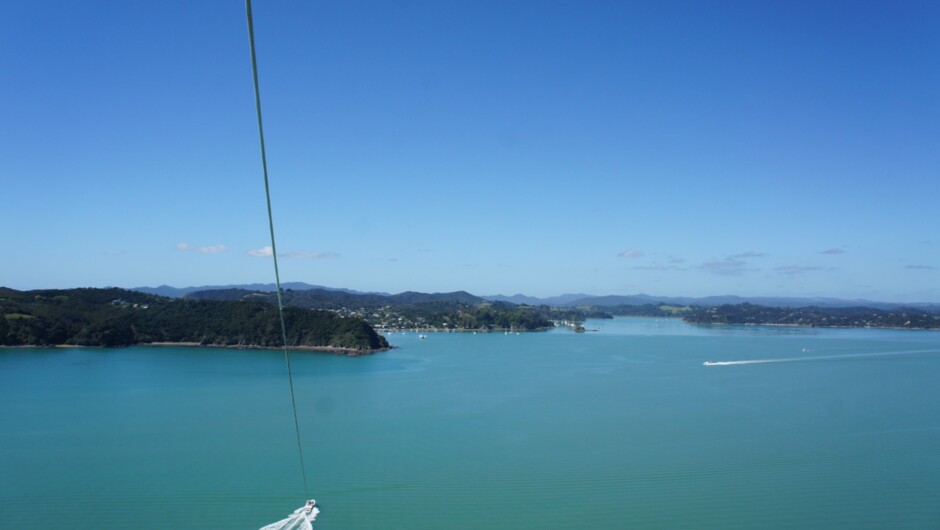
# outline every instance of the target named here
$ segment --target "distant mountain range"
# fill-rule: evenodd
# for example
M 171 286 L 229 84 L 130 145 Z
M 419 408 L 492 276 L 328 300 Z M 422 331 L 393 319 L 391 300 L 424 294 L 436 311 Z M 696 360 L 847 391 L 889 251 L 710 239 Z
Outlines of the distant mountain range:
M 903 307 L 940 311 L 940 304 L 926 303 L 913 303 L 907 304 L 857 299 L 842 299 L 827 297 L 745 297 L 732 295 L 699 297 L 679 297 L 653 296 L 648 294 L 595 296 L 582 293 L 572 293 L 551 297 L 541 298 L 518 294 L 510 296 L 503 295 L 475 296 L 463 291 L 451 293 L 420 293 L 411 291 L 392 295 L 382 292 L 363 292 L 349 289 L 328 287 L 300 282 L 290 282 L 282 284 L 284 290 L 305 291 L 325 291 L 355 295 L 370 295 L 380 298 L 389 297 L 398 302 L 457 301 L 468 303 L 475 303 L 483 300 L 505 302 L 521 305 L 564 307 L 591 306 L 597 307 L 636 306 L 661 303 L 680 306 L 715 306 L 747 303 L 771 307 L 789 307 L 793 308 L 816 307 L 834 308 L 849 307 L 866 307 L 886 310 Z M 176 298 L 183 297 L 199 291 L 219 291 L 235 289 L 247 291 L 275 292 L 275 284 L 255 284 L 196 286 L 180 288 L 163 285 L 156 287 L 137 287 L 130 290 Z
M 499 295 L 483 296 L 482 298 L 492 301 L 502 301 L 516 304 L 539 305 L 547 305 L 557 307 L 561 307 L 570 305 L 578 300 L 591 298 L 591 295 L 583 294 L 565 294 L 557 296 L 545 298 L 541 298 L 533 297 L 521 294 L 516 294 L 511 296 Z
M 393 295 L 374 293 L 364 293 L 352 291 L 313 287 L 308 289 L 285 289 L 285 304 L 314 309 L 338 309 L 344 307 L 378 307 L 390 305 L 399 306 L 412 304 L 446 303 L 456 303 L 472 305 L 490 302 L 484 299 L 462 291 L 447 293 L 433 293 L 405 292 Z M 185 299 L 204 300 L 238 300 L 258 298 L 260 293 L 262 298 L 274 301 L 274 289 L 263 291 L 256 289 L 229 287 L 230 288 L 197 290 L 184 295 Z
M 875 301 L 862 299 L 841 299 L 825 297 L 744 297 L 732 295 L 700 297 L 680 297 L 654 296 L 645 294 L 596 296 L 581 294 L 569 294 L 543 299 L 518 294 L 511 296 L 498 295 L 492 296 L 484 296 L 485 299 L 503 301 L 520 304 L 536 305 L 543 304 L 562 307 L 589 306 L 602 307 L 625 306 L 636 306 L 659 303 L 681 306 L 709 306 L 732 305 L 746 303 L 771 307 L 789 307 L 793 308 L 816 307 L 838 308 L 843 307 L 866 307 L 880 309 L 890 309 L 904 307 L 927 309 L 940 309 L 940 304 L 920 303 L 907 304 Z
M 128 288 L 130 290 L 174 298 L 179 298 L 198 291 L 214 291 L 232 289 L 239 289 L 249 291 L 275 292 L 276 288 L 275 283 L 252 283 L 254 284 L 220 285 L 194 286 L 179 288 L 163 285 L 156 287 L 140 287 Z M 289 282 L 281 284 L 283 290 L 308 290 L 315 289 L 356 294 L 371 294 L 388 295 L 388 293 L 365 293 L 353 290 L 340 288 L 333 288 L 299 282 Z

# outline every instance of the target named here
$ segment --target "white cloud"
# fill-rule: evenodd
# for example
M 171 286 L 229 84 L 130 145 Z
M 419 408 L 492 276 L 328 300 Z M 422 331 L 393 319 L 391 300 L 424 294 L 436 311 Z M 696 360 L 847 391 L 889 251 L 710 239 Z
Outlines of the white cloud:
M 300 251 L 298 252 L 279 253 L 278 256 L 284 259 L 321 259 L 338 257 L 340 254 L 333 252 L 318 252 Z M 247 254 L 254 257 L 271 257 L 273 253 L 271 246 L 265 246 L 261 248 L 249 250 Z
M 269 257 L 273 254 L 271 246 L 265 246 L 261 248 L 249 250 L 247 253 L 249 256 L 260 257 Z
M 188 252 L 193 252 L 207 254 L 214 254 L 224 252 L 228 250 L 227 246 L 223 244 L 204 246 L 195 246 L 184 242 L 185 243 L 179 243 L 174 247 L 178 250 Z
M 632 258 L 636 258 L 642 256 L 643 254 L 641 251 L 633 249 L 629 250 L 626 250 L 619 253 L 617 257 Z
M 834 255 L 842 254 L 845 252 L 844 249 L 838 247 L 834 247 L 820 252 L 821 254 L 825 254 Z

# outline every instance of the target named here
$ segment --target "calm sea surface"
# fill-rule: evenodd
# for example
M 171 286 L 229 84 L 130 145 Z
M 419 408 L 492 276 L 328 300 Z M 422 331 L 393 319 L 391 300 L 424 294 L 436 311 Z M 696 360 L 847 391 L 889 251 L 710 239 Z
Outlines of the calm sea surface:
M 397 350 L 363 358 L 296 353 L 291 356 L 311 496 L 324 505 L 316 529 L 673 529 L 940 529 L 940 333 L 884 330 L 832 330 L 760 327 L 696 327 L 677 320 L 618 319 L 587 322 L 590 333 L 457 334 L 391 335 Z M 304 496 L 284 361 L 280 352 L 137 346 L 125 349 L 0 350 L 0 528 L 55 527 L 88 529 L 163 528 L 254 529 L 283 517 L 303 503 Z M 801 361 L 703 367 L 705 361 L 796 359 Z

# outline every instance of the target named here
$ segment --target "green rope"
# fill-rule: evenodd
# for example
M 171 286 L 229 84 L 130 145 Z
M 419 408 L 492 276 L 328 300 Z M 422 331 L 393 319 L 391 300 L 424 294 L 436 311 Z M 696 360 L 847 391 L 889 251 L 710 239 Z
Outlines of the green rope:
M 251 6 L 251 0 L 246 0 L 246 8 L 251 60 L 260 143 L 261 156 L 263 171 L 272 253 L 276 280 L 277 298 L 284 352 L 288 375 L 292 408 L 305 495 L 309 497 L 303 454 L 292 375 L 284 315 L 284 309 L 278 265 L 272 209 L 269 185 L 262 120 L 262 115 L 253 27 L 253 20 Z

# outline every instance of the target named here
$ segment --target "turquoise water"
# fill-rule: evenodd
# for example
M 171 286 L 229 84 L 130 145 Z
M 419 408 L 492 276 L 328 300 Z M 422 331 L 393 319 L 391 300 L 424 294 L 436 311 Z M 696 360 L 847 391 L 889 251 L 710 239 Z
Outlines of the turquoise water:
M 455 334 L 391 335 L 397 350 L 363 358 L 293 353 L 294 379 L 311 494 L 324 506 L 316 529 L 718 528 L 940 529 L 940 333 L 881 330 L 831 330 L 758 327 L 696 327 L 677 320 L 621 319 L 586 323 L 592 333 Z M 120 349 L 0 350 L 0 528 L 60 525 L 71 529 L 176 528 L 254 529 L 285 516 L 304 501 L 283 356 L 279 352 L 160 347 Z M 704 361 L 767 360 L 809 357 L 806 361 L 705 367 Z

